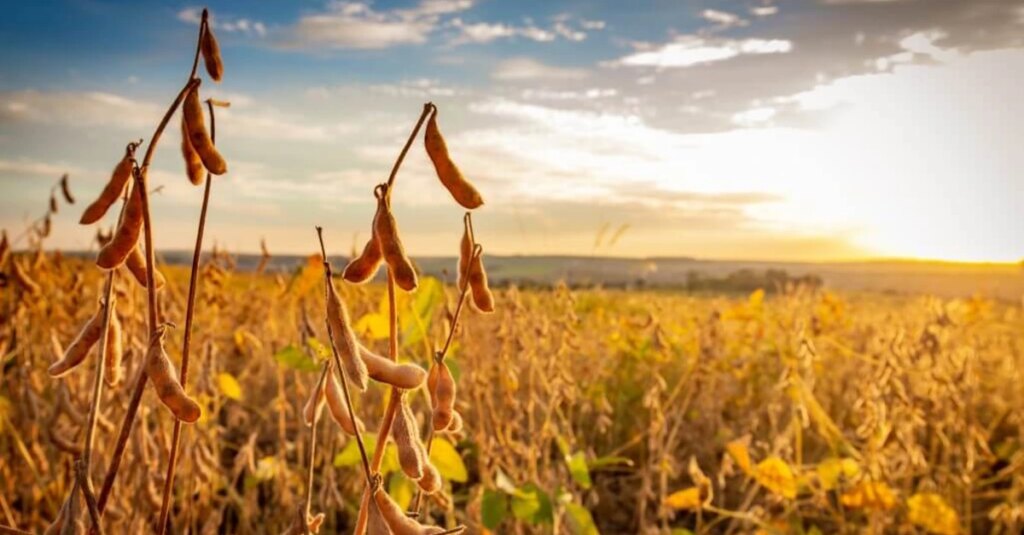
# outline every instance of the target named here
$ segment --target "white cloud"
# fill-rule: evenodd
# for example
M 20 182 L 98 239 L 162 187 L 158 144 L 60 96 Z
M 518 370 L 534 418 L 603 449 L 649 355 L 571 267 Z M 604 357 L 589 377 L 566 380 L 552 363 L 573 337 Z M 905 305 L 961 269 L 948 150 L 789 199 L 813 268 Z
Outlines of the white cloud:
M 913 62 L 917 56 L 923 56 L 939 63 L 947 63 L 962 56 L 956 49 L 945 49 L 937 46 L 936 42 L 948 36 L 942 30 L 931 30 L 921 32 L 916 32 L 901 39 L 899 44 L 902 51 L 888 56 L 876 59 L 874 63 L 878 70 L 887 70 L 895 65 Z
M 543 79 L 556 80 L 579 80 L 587 77 L 588 73 L 585 69 L 559 67 L 551 66 L 530 58 L 520 57 L 504 60 L 498 64 L 492 74 L 493 79 L 506 81 L 513 81 Z
M 10 160 L 0 159 L 0 176 L 7 175 L 36 175 L 43 176 L 58 177 L 65 173 L 75 173 L 80 170 L 76 167 L 66 165 L 20 159 L 18 160 Z
M 743 55 L 753 55 L 787 53 L 794 47 L 791 41 L 780 39 L 762 39 L 752 38 L 740 40 L 726 39 L 714 39 L 692 36 L 682 36 L 672 42 L 650 50 L 643 50 L 619 59 L 609 65 L 646 66 L 662 68 L 682 68 L 731 59 Z
M 472 6 L 472 0 L 424 0 L 414 8 L 376 11 L 368 3 L 352 2 L 335 2 L 329 5 L 328 11 L 302 17 L 296 25 L 288 30 L 279 44 L 286 48 L 296 48 L 322 46 L 341 49 L 380 49 L 400 45 L 420 44 L 426 42 L 429 36 L 439 25 L 441 16 L 465 10 Z
M 246 18 L 239 18 L 217 17 L 212 13 L 210 15 L 210 21 L 214 29 L 230 33 L 241 33 L 260 37 L 264 37 L 267 33 L 267 29 L 264 23 Z M 200 24 L 202 9 L 197 7 L 187 7 L 178 12 L 177 19 L 180 21 L 191 24 Z
M 755 16 L 760 17 L 765 17 L 773 15 L 778 13 L 778 7 L 771 5 L 767 5 L 765 6 L 756 6 L 749 9 L 750 13 Z
M 732 115 L 732 122 L 737 125 L 747 127 L 761 125 L 771 120 L 777 114 L 777 109 L 770 107 L 755 107 Z
M 602 21 L 583 20 L 578 23 L 579 29 L 573 27 L 570 23 L 571 16 L 564 14 L 554 17 L 554 24 L 548 28 L 540 27 L 528 19 L 520 26 L 510 24 L 486 22 L 468 23 L 459 18 L 452 19 L 450 25 L 460 31 L 460 35 L 452 40 L 452 44 L 476 43 L 480 44 L 492 42 L 498 39 L 523 38 L 539 42 L 551 42 L 559 38 L 575 42 L 584 41 L 588 35 L 584 30 L 602 30 L 606 24 Z
M 608 88 L 591 88 L 583 90 L 554 91 L 541 89 L 526 89 L 522 91 L 521 96 L 524 100 L 576 101 L 617 97 L 619 93 L 616 89 Z
M 706 9 L 701 13 L 701 17 L 708 21 L 716 24 L 721 29 L 735 27 L 745 26 L 749 24 L 747 21 L 732 13 L 711 9 Z

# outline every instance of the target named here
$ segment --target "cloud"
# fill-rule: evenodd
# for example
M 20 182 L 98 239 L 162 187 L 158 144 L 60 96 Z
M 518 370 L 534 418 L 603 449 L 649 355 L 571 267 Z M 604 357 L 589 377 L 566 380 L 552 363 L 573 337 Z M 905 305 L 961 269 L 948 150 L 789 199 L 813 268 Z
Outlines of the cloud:
M 75 173 L 79 171 L 78 167 L 22 159 L 16 160 L 12 160 L 0 159 L 0 176 L 8 176 L 35 175 L 53 177 L 58 177 L 66 173 Z
M 702 18 L 717 25 L 718 29 L 747 26 L 749 22 L 732 13 L 711 9 L 705 9 L 701 14 Z
M 692 36 L 680 36 L 675 41 L 650 50 L 639 51 L 611 63 L 611 65 L 638 66 L 666 68 L 682 68 L 727 60 L 743 55 L 781 54 L 790 52 L 793 48 L 792 42 L 784 39 L 764 39 L 750 38 L 741 40 L 725 39 L 714 39 Z
M 542 79 L 553 80 L 578 80 L 586 78 L 588 73 L 585 69 L 550 66 L 533 59 L 524 57 L 506 59 L 498 64 L 492 74 L 493 79 L 505 81 L 517 81 Z
M 442 16 L 465 10 L 473 5 L 472 0 L 423 0 L 415 8 L 380 11 L 374 10 L 368 3 L 352 2 L 332 2 L 327 11 L 304 16 L 292 27 L 285 30 L 278 42 L 279 47 L 295 49 L 321 47 L 340 49 L 381 49 L 402 45 L 423 44 L 438 26 Z
M 752 15 L 759 17 L 765 17 L 777 14 L 778 12 L 778 7 L 771 5 L 767 5 L 765 6 L 759 6 L 751 7 L 749 11 Z
M 552 25 L 548 28 L 543 28 L 535 24 L 531 20 L 527 19 L 524 25 L 519 26 L 510 24 L 485 22 L 468 23 L 459 18 L 453 19 L 449 24 L 454 28 L 461 32 L 450 43 L 457 45 L 469 43 L 483 44 L 492 42 L 499 39 L 522 38 L 538 42 L 553 42 L 559 37 L 568 41 L 579 42 L 584 41 L 588 36 L 585 30 L 602 30 L 605 26 L 605 22 L 594 20 L 582 20 L 575 24 L 578 28 L 573 27 L 570 16 L 566 14 L 555 16 Z
M 230 33 L 239 33 L 264 37 L 267 33 L 267 29 L 264 23 L 246 18 L 233 18 L 217 16 L 211 13 L 209 18 L 214 29 Z M 197 7 L 187 7 L 178 12 L 177 19 L 180 21 L 191 24 L 197 24 L 201 23 L 201 17 L 202 9 Z
M 756 107 L 737 113 L 732 116 L 732 122 L 737 125 L 746 127 L 750 127 L 766 123 L 772 119 L 778 111 L 772 107 Z

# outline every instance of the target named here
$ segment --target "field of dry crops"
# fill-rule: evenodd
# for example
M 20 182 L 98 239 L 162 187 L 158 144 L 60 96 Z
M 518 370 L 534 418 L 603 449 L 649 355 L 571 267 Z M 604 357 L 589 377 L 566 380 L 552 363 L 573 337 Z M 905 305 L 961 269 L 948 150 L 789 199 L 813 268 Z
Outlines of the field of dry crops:
M 466 525 L 471 533 L 748 533 L 962 533 L 1019 533 L 1024 523 L 1024 315 L 1019 304 L 791 291 L 779 296 L 693 297 L 680 294 L 557 289 L 522 292 L 512 288 L 496 291 L 496 314 L 465 313 L 447 358 L 458 385 L 457 409 L 464 418 L 463 430 L 435 438 L 430 458 L 444 478 L 444 490 L 422 499 L 420 519 L 442 526 Z M 311 436 L 300 415 L 329 352 L 323 318 L 323 271 L 318 255 L 291 273 L 278 276 L 235 272 L 227 255 L 214 255 L 202 265 L 192 341 L 195 351 L 190 392 L 202 408 L 202 418 L 185 428 L 170 531 L 176 533 L 277 533 L 287 529 L 304 497 Z M 14 258 L 40 290 L 9 280 L 2 299 L 0 411 L 0 521 L 23 530 L 42 531 L 58 514 L 72 486 L 93 387 L 95 356 L 59 380 L 47 374 L 102 297 L 103 279 L 87 262 L 41 254 Z M 106 533 L 146 533 L 158 512 L 173 419 L 147 388 L 104 518 Z M 114 290 L 124 343 L 123 381 L 103 391 L 92 480 L 101 481 L 147 347 L 146 292 L 128 276 L 120 276 Z M 311 499 L 327 533 L 351 532 L 365 482 L 355 441 L 334 425 L 320 425 Z M 417 293 L 397 295 L 400 357 L 427 367 L 434 349 L 443 345 L 458 293 L 444 281 L 422 277 Z M 384 285 L 337 285 L 359 335 L 370 348 L 386 352 L 388 300 Z M 405 477 L 392 444 L 380 466 L 386 490 L 405 509 L 418 487 Z M 160 314 L 170 320 L 184 315 L 188 272 L 167 267 Z M 367 427 L 368 450 L 389 391 L 374 383 L 353 401 Z M 428 397 L 419 388 L 405 395 L 416 414 L 430 413 Z M 169 330 L 166 349 L 179 362 L 181 330 Z

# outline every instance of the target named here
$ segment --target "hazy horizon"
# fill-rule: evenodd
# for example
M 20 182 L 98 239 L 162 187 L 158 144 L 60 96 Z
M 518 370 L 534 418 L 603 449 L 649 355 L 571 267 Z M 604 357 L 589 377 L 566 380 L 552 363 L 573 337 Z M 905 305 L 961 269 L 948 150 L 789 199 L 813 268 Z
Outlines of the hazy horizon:
M 645 8 L 613 2 L 569 3 L 424 0 L 349 2 L 301 2 L 210 2 L 227 69 L 223 84 L 203 83 L 204 94 L 233 102 L 218 115 L 218 142 L 230 165 L 228 175 L 215 180 L 207 238 L 232 250 L 257 250 L 261 237 L 278 253 L 305 254 L 316 250 L 313 225 L 323 225 L 334 252 L 349 251 L 355 234 L 366 239 L 373 207 L 370 191 L 387 173 L 425 101 L 435 101 L 452 154 L 488 201 L 475 218 L 487 254 L 661 256 L 778 261 L 851 261 L 893 258 L 1016 263 L 1024 254 L 1020 169 L 1024 167 L 1024 108 L 1015 74 L 1024 71 L 1024 2 L 987 0 L 833 0 L 652 3 Z M 0 30 L 0 226 L 13 236 L 44 211 L 51 184 L 68 171 L 79 204 L 56 215 L 50 246 L 85 250 L 96 230 L 75 224 L 82 205 L 97 194 L 128 141 L 147 137 L 188 72 L 201 5 L 190 2 L 122 2 L 66 0 L 53 4 L 19 3 L 7 7 Z M 393 203 L 412 255 L 455 255 L 461 219 L 416 141 L 399 176 Z M 176 128 L 170 128 L 151 169 L 158 249 L 190 249 L 202 192 L 185 180 Z

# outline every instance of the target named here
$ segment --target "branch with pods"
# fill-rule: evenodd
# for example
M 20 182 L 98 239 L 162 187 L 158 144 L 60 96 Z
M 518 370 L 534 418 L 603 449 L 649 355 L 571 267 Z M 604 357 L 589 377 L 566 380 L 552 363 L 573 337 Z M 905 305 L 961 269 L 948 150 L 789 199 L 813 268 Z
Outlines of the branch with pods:
M 185 392 L 188 364 L 188 354 L 197 278 L 197 267 L 210 192 L 210 175 L 222 175 L 227 169 L 225 161 L 213 144 L 213 134 L 207 132 L 199 99 L 200 78 L 196 76 L 200 55 L 211 78 L 219 82 L 224 71 L 217 42 L 210 28 L 208 14 L 204 9 L 191 70 L 188 79 L 164 115 L 150 140 L 141 163 L 135 158 L 142 141 L 130 143 L 101 193 L 83 212 L 80 223 L 86 225 L 99 222 L 119 198 L 124 198 L 115 231 L 99 250 L 96 265 L 107 272 L 104 293 L 97 310 L 57 361 L 49 369 L 50 376 L 58 378 L 70 373 L 86 360 L 94 346 L 99 346 L 88 421 L 81 456 L 76 460 L 74 484 L 58 516 L 50 526 L 48 533 L 74 532 L 78 523 L 78 492 L 85 500 L 93 533 L 103 533 L 102 516 L 109 499 L 147 382 L 151 380 L 159 399 L 175 417 L 174 437 L 166 474 L 163 501 L 157 531 L 163 533 L 166 526 L 181 424 L 197 422 L 202 408 Z M 182 106 L 182 149 L 189 179 L 194 184 L 201 184 L 205 172 L 206 182 L 190 285 L 180 377 L 164 349 L 164 340 L 170 323 L 158 321 L 158 292 L 164 285 L 164 278 L 155 268 L 154 242 L 147 176 L 158 143 L 171 117 Z M 149 348 L 135 380 L 133 390 L 100 491 L 95 494 L 90 474 L 93 459 L 95 434 L 104 384 L 114 387 L 121 380 L 122 334 L 114 297 L 117 269 L 123 266 L 138 284 L 147 290 Z M 68 202 L 74 201 L 64 178 L 61 184 L 62 193 Z M 222 103 L 207 101 L 212 122 L 214 106 Z M 51 211 L 55 199 L 51 193 Z

